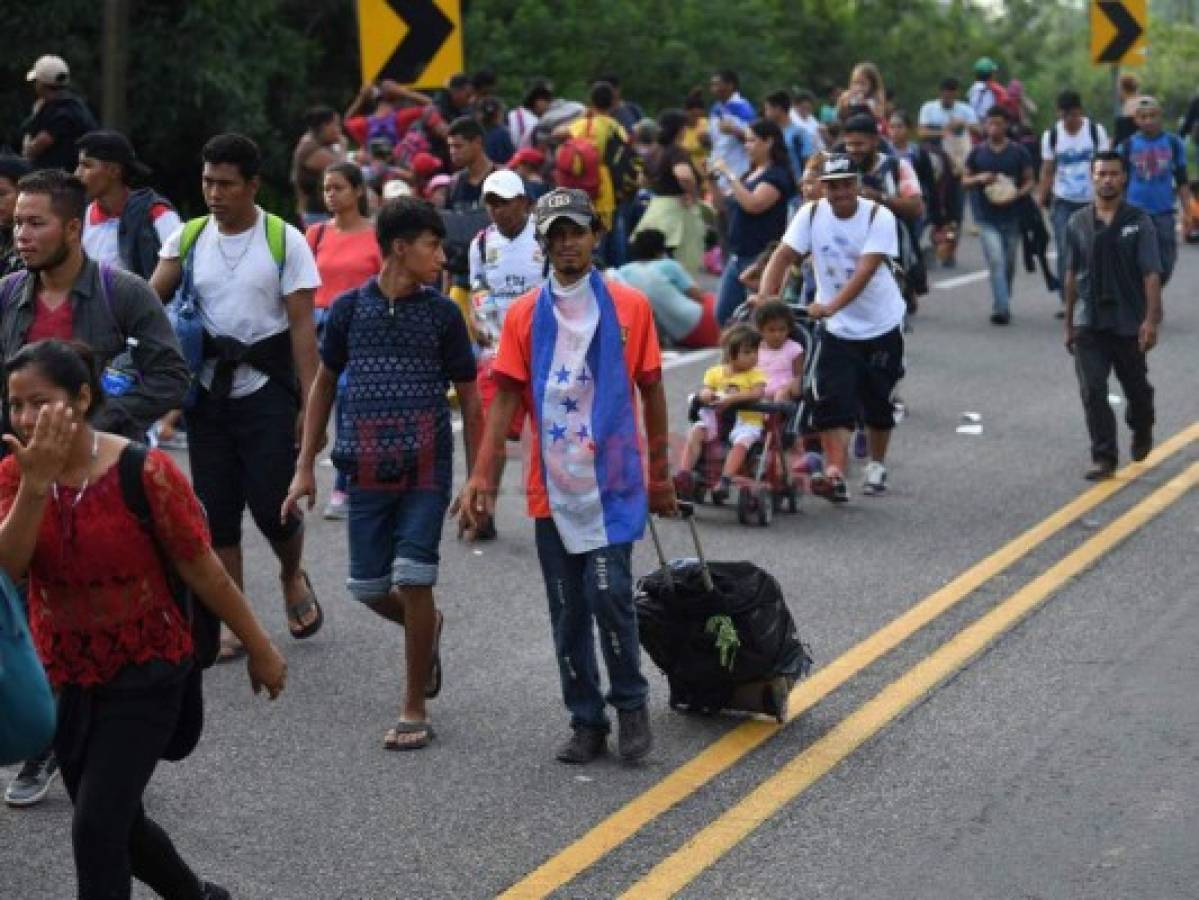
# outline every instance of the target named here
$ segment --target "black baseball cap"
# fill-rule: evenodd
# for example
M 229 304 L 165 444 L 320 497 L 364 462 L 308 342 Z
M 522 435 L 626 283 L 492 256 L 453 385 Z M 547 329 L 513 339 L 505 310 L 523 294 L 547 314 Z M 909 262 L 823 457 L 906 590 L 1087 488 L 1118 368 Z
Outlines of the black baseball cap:
M 565 217 L 584 228 L 592 228 L 595 218 L 595 212 L 588 194 L 582 190 L 566 188 L 558 188 L 539 198 L 535 210 L 536 229 L 539 235 L 545 236 L 556 219 Z
M 824 181 L 859 178 L 860 174 L 856 164 L 848 154 L 840 153 L 834 153 L 828 155 L 821 164 L 819 176 L 819 180 Z
M 83 135 L 77 142 L 78 150 L 97 160 L 122 165 L 127 177 L 145 178 L 153 171 L 138 159 L 130 141 L 120 132 L 109 130 L 96 130 Z

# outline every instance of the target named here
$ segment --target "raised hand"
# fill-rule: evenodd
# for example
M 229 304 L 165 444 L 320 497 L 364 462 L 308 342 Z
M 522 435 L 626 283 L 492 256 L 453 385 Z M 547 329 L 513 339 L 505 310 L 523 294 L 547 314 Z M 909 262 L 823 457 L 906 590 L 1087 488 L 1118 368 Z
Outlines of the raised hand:
M 12 454 L 16 457 L 24 480 L 36 487 L 46 488 L 59 477 L 66 465 L 74 439 L 79 427 L 73 410 L 62 401 L 41 407 L 33 431 L 26 444 L 13 435 L 4 435 L 4 440 Z

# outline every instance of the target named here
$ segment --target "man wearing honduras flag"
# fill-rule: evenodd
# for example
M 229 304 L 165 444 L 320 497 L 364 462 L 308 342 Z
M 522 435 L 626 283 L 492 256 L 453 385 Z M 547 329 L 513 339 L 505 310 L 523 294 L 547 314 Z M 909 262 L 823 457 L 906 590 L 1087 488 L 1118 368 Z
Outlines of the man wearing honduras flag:
M 536 229 L 551 264 L 551 276 L 544 286 L 517 299 L 506 315 L 493 370 L 500 389 L 490 409 L 477 463 L 456 505 L 468 529 L 494 512 L 498 469 L 508 425 L 523 396 L 533 422 L 527 508 L 535 521 L 536 545 L 545 583 L 565 703 L 571 714 L 572 735 L 556 756 L 566 763 L 587 763 L 605 751 L 610 727 L 606 704 L 617 709 L 619 754 L 628 761 L 645 757 L 652 743 L 647 707 L 648 684 L 641 671 L 631 568 L 631 545 L 642 537 L 647 513 L 672 516 L 678 508 L 669 471 L 666 398 L 661 380 L 661 359 L 650 303 L 639 291 L 602 278 L 591 262 L 601 227 L 587 195 L 580 190 L 557 189 L 541 198 L 536 207 Z M 602 693 L 593 637 L 594 620 L 610 681 L 607 697 Z M 647 472 L 637 423 L 634 387 L 641 398 L 648 459 Z

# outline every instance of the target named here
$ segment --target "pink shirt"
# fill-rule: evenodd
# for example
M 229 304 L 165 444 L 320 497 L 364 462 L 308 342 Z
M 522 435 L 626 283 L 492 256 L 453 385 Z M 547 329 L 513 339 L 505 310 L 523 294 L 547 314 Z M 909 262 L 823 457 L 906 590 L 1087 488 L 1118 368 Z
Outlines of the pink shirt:
M 802 346 L 795 341 L 789 339 L 777 350 L 773 350 L 763 343 L 758 348 L 758 368 L 767 376 L 767 399 L 771 399 L 780 390 L 786 387 L 794 377 L 794 361 L 802 356 L 804 352 Z

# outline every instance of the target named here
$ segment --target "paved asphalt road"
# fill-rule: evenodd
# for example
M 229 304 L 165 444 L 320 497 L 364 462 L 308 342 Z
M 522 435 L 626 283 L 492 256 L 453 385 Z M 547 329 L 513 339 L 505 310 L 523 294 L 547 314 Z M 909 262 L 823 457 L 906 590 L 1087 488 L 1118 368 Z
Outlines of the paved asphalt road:
M 818 677 L 797 689 L 810 692 L 849 664 L 849 677 L 781 730 L 728 717 L 692 719 L 669 710 L 656 672 L 651 703 L 658 745 L 649 763 L 631 769 L 609 760 L 580 770 L 554 763 L 551 752 L 566 731 L 529 522 L 519 497 L 509 490 L 499 519 L 500 541 L 477 549 L 457 544 L 447 527 L 439 599 L 445 610 L 446 689 L 434 709 L 439 741 L 422 754 L 386 754 L 380 741 L 397 710 L 402 634 L 353 604 L 343 590 L 346 559 L 342 526 L 312 519 L 307 562 L 327 612 L 324 632 L 307 643 L 288 640 L 272 562 L 256 534 L 249 539 L 249 595 L 290 660 L 289 690 L 275 705 L 253 697 L 240 667 L 219 668 L 206 678 L 210 717 L 202 746 L 185 764 L 160 767 L 146 803 L 198 869 L 245 899 L 484 897 L 516 884 L 577 839 L 584 863 L 574 879 L 549 878 L 561 897 L 613 897 L 654 872 L 635 894 L 655 897 L 666 883 L 690 897 L 1167 898 L 1199 896 L 1199 716 L 1192 691 L 1199 675 L 1199 619 L 1193 615 L 1199 499 L 1194 493 L 1153 494 L 1199 458 L 1199 444 L 1180 443 L 1160 465 L 1048 533 L 1023 541 L 1009 568 L 990 564 L 969 591 L 960 574 L 1088 490 L 1080 476 L 1089 460 L 1076 383 L 1041 282 L 1021 274 L 1010 328 L 991 327 L 977 241 L 969 238 L 950 288 L 933 289 L 916 321 L 903 393 L 910 412 L 895 436 L 888 496 L 855 499 L 843 509 L 806 497 L 800 515 L 782 517 L 766 530 L 738 526 L 730 510 L 701 509 L 702 528 L 712 557 L 753 559 L 777 575 L 817 662 Z M 73 895 L 68 801 L 58 785 L 47 803 L 30 811 L 0 810 L 0 895 L 7 900 L 55 900 Z M 1195 292 L 1199 255 L 1184 249 L 1152 368 L 1162 440 L 1199 420 Z M 1046 603 L 991 644 L 985 635 L 942 670 L 936 690 L 912 689 L 905 675 L 972 623 L 1040 590 Z M 719 775 L 680 791 L 681 802 L 637 832 L 622 809 L 724 735 Z M 850 649 L 939 589 L 965 598 L 886 654 Z M 676 431 L 684 427 L 684 402 L 708 357 L 673 362 L 666 376 Z M 1126 524 L 1120 517 L 1151 495 L 1161 500 L 1160 516 L 1128 525 L 1129 539 L 1112 547 L 1101 543 Z M 593 827 L 612 813 L 616 847 L 605 856 Z M 964 411 L 981 415 L 982 435 L 955 433 Z M 873 720 L 856 711 L 882 690 Z M 1050 568 L 1073 552 L 1078 565 L 1064 573 Z M 649 547 L 641 546 L 635 567 L 650 569 Z M 685 532 L 679 525 L 668 534 L 680 554 Z

